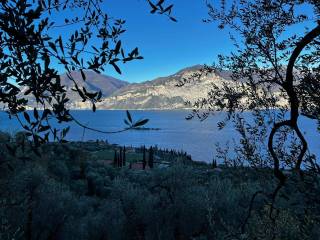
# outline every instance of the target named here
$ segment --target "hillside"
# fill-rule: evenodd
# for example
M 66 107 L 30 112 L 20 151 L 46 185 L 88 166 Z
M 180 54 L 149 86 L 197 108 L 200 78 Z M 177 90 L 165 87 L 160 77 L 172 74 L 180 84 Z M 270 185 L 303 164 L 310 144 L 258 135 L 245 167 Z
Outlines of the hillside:
M 200 64 L 192 67 L 186 68 L 172 75 L 165 77 L 161 77 L 154 80 L 136 84 L 130 84 L 121 88 L 114 92 L 111 96 L 104 98 L 102 102 L 98 104 L 99 109 L 177 109 L 186 108 L 184 103 L 186 100 L 193 101 L 199 98 L 204 97 L 213 82 L 218 84 L 228 80 L 220 76 L 221 75 L 212 74 L 192 83 L 182 87 L 177 87 L 176 84 L 182 79 L 189 76 L 200 68 Z
M 191 75 L 201 68 L 201 65 L 197 65 L 180 70 L 171 76 L 160 77 L 153 80 L 140 83 L 130 83 L 108 76 L 90 71 L 86 71 L 86 81 L 83 81 L 80 72 L 73 72 L 72 75 L 80 86 L 84 86 L 88 92 L 92 92 L 101 90 L 103 94 L 101 102 L 97 104 L 97 109 L 181 109 L 185 108 L 185 101 L 194 101 L 205 96 L 210 88 L 212 83 L 219 84 L 230 80 L 229 72 L 217 73 L 213 73 L 189 84 L 182 87 L 176 86 L 179 81 Z M 66 86 L 67 95 L 70 100 L 70 109 L 91 109 L 90 102 L 83 103 L 78 93 L 72 91 L 73 84 L 64 73 L 61 77 L 62 84 Z M 33 99 L 29 99 L 29 107 L 33 107 L 34 103 Z M 20 93 L 23 94 L 24 90 Z
M 229 84 L 234 84 L 230 77 L 230 72 L 224 71 L 211 73 L 189 83 L 182 87 L 176 85 L 182 80 L 189 77 L 200 69 L 202 65 L 196 65 L 181 70 L 174 74 L 168 76 L 156 78 L 156 79 L 139 83 L 130 83 L 108 76 L 90 71 L 86 71 L 86 81 L 83 81 L 80 72 L 73 72 L 72 74 L 80 86 L 84 86 L 89 92 L 92 92 L 101 90 L 103 94 L 101 102 L 97 103 L 97 109 L 103 110 L 106 109 L 124 109 L 128 110 L 141 109 L 168 109 L 186 109 L 185 101 L 193 102 L 199 99 L 206 97 L 208 92 L 211 88 L 213 83 L 219 86 L 226 82 Z M 84 102 L 76 92 L 72 91 L 73 84 L 64 73 L 61 77 L 62 84 L 66 86 L 67 95 L 70 100 L 69 108 L 73 109 L 91 109 L 92 105 L 88 102 Z M 29 98 L 29 106 L 31 109 L 35 105 L 33 100 Z M 275 94 L 280 96 L 280 92 L 278 88 L 274 88 Z M 282 104 L 286 104 L 285 98 Z M 20 92 L 23 94 L 24 90 Z

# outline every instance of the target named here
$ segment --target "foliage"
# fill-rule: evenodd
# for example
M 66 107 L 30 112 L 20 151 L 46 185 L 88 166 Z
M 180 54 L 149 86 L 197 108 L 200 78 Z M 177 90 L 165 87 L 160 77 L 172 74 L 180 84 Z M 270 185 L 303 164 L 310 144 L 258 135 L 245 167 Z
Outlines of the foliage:
M 86 0 L 82 1 L 74 0 L 24 0 L 20 1 L 12 0 L 4 0 L 0 4 L 0 100 L 10 117 L 17 118 L 28 136 L 33 138 L 33 143 L 37 146 L 42 143 L 50 141 L 49 134 L 56 140 L 63 141 L 69 129 L 58 129 L 51 126 L 50 121 L 55 120 L 60 123 L 74 121 L 83 127 L 94 130 L 85 126 L 75 119 L 70 112 L 66 86 L 61 80 L 57 67 L 58 66 L 65 71 L 73 91 L 77 92 L 84 102 L 89 101 L 92 105 L 92 110 L 96 111 L 96 103 L 101 100 L 102 91 L 89 92 L 73 77 L 72 71 L 80 71 L 83 81 L 91 81 L 86 77 L 85 70 L 91 70 L 99 73 L 103 71 L 109 66 L 113 67 L 115 71 L 121 74 L 119 64 L 141 59 L 138 48 L 135 48 L 127 53 L 121 41 L 122 34 L 126 31 L 124 28 L 125 20 L 117 19 L 104 12 L 102 6 L 103 0 Z M 152 8 L 151 12 L 167 15 L 172 21 L 176 21 L 171 14 L 173 5 L 167 6 L 163 0 L 157 2 L 147 1 Z M 37 106 L 31 114 L 26 110 L 30 101 L 35 102 Z M 134 123 L 130 121 L 130 128 L 144 125 L 148 120 L 141 120 Z M 56 33 L 63 31 L 63 35 Z
M 271 198 L 271 204 L 264 207 L 269 214 L 262 223 L 266 225 L 257 229 L 264 231 L 263 236 L 256 239 L 312 239 L 312 230 L 301 231 L 300 224 L 288 225 L 282 222 L 302 217 L 290 211 L 278 212 L 276 205 L 284 188 L 295 185 L 307 187 L 299 193 L 304 191 L 303 197 L 297 199 L 292 195 L 286 197 L 288 201 L 295 199 L 296 209 L 308 211 L 304 201 L 313 202 L 314 208 L 319 209 L 319 204 L 315 203 L 314 186 L 318 184 L 319 172 L 319 166 L 314 155 L 308 153 L 308 144 L 298 124 L 300 115 L 320 122 L 319 113 L 319 42 L 320 38 L 319 1 L 310 0 L 284 1 L 245 0 L 232 2 L 224 1 L 207 2 L 209 17 L 205 22 L 217 22 L 219 29 L 228 29 L 235 49 L 231 54 L 218 57 L 218 62 L 212 66 L 205 66 L 197 72 L 177 84 L 181 86 L 200 79 L 204 75 L 224 73 L 232 79 L 219 84 L 214 83 L 205 98 L 200 99 L 193 103 L 187 102 L 194 110 L 187 119 L 198 117 L 203 121 L 216 111 L 227 111 L 227 117 L 217 125 L 221 130 L 230 120 L 239 134 L 240 139 L 239 143 L 234 144 L 230 155 L 230 146 L 223 148 L 218 145 L 218 154 L 216 158 L 224 161 L 228 166 L 241 167 L 248 165 L 259 170 L 272 168 L 275 176 L 278 181 L 274 188 L 269 189 Z M 299 35 L 290 30 L 298 26 L 303 26 L 307 29 Z M 279 224 L 283 231 L 287 226 L 294 235 L 279 233 Z M 252 207 L 257 197 L 261 194 L 258 190 L 252 197 Z M 251 222 L 250 217 L 245 225 L 249 227 L 259 221 Z M 303 12 L 306 8 L 313 10 L 308 16 Z M 266 218 L 273 226 L 265 222 Z M 256 208 L 252 208 L 250 212 L 254 212 Z M 253 118 L 245 119 L 248 115 Z M 293 172 L 287 171 L 294 168 Z M 308 169 L 307 174 L 303 169 Z M 281 206 L 289 207 L 285 204 Z
M 16 234 L 21 239 L 167 239 L 309 239 L 319 239 L 319 206 L 314 202 L 307 202 L 303 192 L 319 195 L 319 185 L 297 185 L 295 181 L 290 182 L 281 192 L 276 205 L 277 217 L 274 223 L 269 217 L 269 210 L 272 202 L 270 196 L 262 193 L 256 196 L 253 207 L 254 211 L 249 211 L 252 195 L 258 191 L 268 193 L 276 184 L 276 180 L 268 168 L 263 172 L 257 172 L 253 169 L 241 167 L 223 167 L 221 171 L 212 168 L 211 164 L 206 165 L 189 162 L 173 162 L 169 168 L 156 168 L 143 171 L 126 168 L 115 168 L 96 159 L 90 159 L 88 154 L 84 162 L 78 161 L 84 153 L 75 147 L 71 158 L 66 153 L 58 158 L 50 154 L 53 149 L 63 147 L 57 144 L 49 146 L 41 146 L 47 150 L 42 156 L 45 160 L 33 160 L 22 164 L 17 160 L 12 162 L 14 169 L 9 176 L 1 173 L 7 170 L 0 167 L 0 214 L 1 218 L 0 233 L 1 239 L 12 239 Z M 244 224 L 250 212 L 249 224 Z M 84 173 L 79 174 L 83 165 Z M 85 149 L 84 144 L 80 149 Z M 154 155 L 159 151 L 154 150 Z
M 257 0 L 236 2 L 229 5 L 224 1 L 215 5 L 208 3 L 209 17 L 206 22 L 216 21 L 221 29 L 227 28 L 231 29 L 231 38 L 234 43 L 235 51 L 228 56 L 219 56 L 219 63 L 211 67 L 206 66 L 189 78 L 181 82 L 182 85 L 194 80 L 200 79 L 203 75 L 225 71 L 229 72 L 232 80 L 224 83 L 220 86 L 214 83 L 206 98 L 200 99 L 193 104 L 194 110 L 190 117 L 198 116 L 203 120 L 215 111 L 227 111 L 227 118 L 219 124 L 219 128 L 223 128 L 228 120 L 232 120 L 241 137 L 241 145 L 236 151 L 254 165 L 273 165 L 275 174 L 282 184 L 286 180 L 280 168 L 284 166 L 290 166 L 299 171 L 303 163 L 310 159 L 307 154 L 308 144 L 298 125 L 300 113 L 307 117 L 319 120 L 319 113 L 318 104 L 314 103 L 319 95 L 319 81 L 318 77 L 319 67 L 318 61 L 319 56 L 318 52 L 320 31 L 319 22 L 319 4 L 315 1 L 263 1 Z M 314 27 L 301 37 L 296 34 L 291 34 L 287 29 L 298 25 Z M 241 114 L 246 111 L 253 112 L 254 123 L 245 120 Z M 307 16 L 300 11 L 306 5 L 314 9 L 313 15 Z
M 0 132 L 0 143 L 9 143 L 11 138 L 10 134 L 4 132 Z

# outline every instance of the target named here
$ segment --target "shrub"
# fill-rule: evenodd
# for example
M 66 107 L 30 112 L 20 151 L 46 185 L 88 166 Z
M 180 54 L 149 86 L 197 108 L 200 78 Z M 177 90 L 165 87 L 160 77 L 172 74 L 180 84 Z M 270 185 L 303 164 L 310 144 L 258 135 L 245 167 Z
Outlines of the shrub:
M 26 132 L 22 131 L 20 131 L 16 133 L 14 137 L 15 142 L 19 145 L 26 144 L 24 143 L 28 141 L 28 136 L 27 138 Z
M 48 171 L 54 175 L 55 176 L 61 181 L 68 181 L 70 178 L 70 173 L 71 173 L 67 166 L 65 161 L 61 160 L 54 160 L 48 162 Z
M 11 139 L 11 137 L 9 133 L 4 132 L 0 131 L 0 143 L 9 143 Z

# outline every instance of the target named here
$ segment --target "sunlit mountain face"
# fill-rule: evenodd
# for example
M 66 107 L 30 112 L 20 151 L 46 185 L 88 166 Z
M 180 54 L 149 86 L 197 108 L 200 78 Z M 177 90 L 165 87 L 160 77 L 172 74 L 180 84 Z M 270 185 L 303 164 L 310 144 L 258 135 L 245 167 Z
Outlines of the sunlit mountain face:
M 131 83 L 91 71 L 85 71 L 86 79 L 83 80 L 80 72 L 72 72 L 72 76 L 80 87 L 84 87 L 89 92 L 102 91 L 102 101 L 97 104 L 98 109 L 183 109 L 188 107 L 185 104 L 186 101 L 194 101 L 205 96 L 213 83 L 220 85 L 224 82 L 231 84 L 229 72 L 217 72 L 201 77 L 201 79 L 192 79 L 192 75 L 200 70 L 203 65 L 195 65 L 181 70 L 172 75 L 157 78 L 153 80 L 137 83 Z M 90 102 L 82 102 L 81 98 L 77 92 L 72 91 L 73 83 L 65 73 L 61 77 L 62 86 L 63 84 L 67 91 L 67 95 L 70 100 L 69 106 L 73 109 L 91 109 Z M 176 86 L 179 82 L 186 78 L 190 79 L 190 83 L 182 87 Z M 32 107 L 35 103 L 33 99 L 29 99 L 28 107 Z

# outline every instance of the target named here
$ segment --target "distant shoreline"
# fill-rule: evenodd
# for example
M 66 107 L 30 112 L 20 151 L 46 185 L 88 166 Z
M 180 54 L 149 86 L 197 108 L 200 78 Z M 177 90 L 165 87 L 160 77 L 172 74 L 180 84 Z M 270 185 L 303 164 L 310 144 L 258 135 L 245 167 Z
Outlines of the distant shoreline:
M 165 109 L 154 108 L 146 109 L 98 109 L 97 107 L 96 111 L 127 111 L 125 110 L 132 111 L 188 111 L 186 110 L 190 111 L 194 109 L 192 108 L 177 108 L 173 109 L 169 108 Z M 75 111 L 92 111 L 92 109 L 90 108 L 71 108 L 68 110 Z M 29 107 L 27 107 L 26 109 L 27 111 L 31 111 L 35 108 Z M 1 111 L 5 111 L 7 110 L 3 110 Z M 40 109 L 39 111 L 41 111 Z

